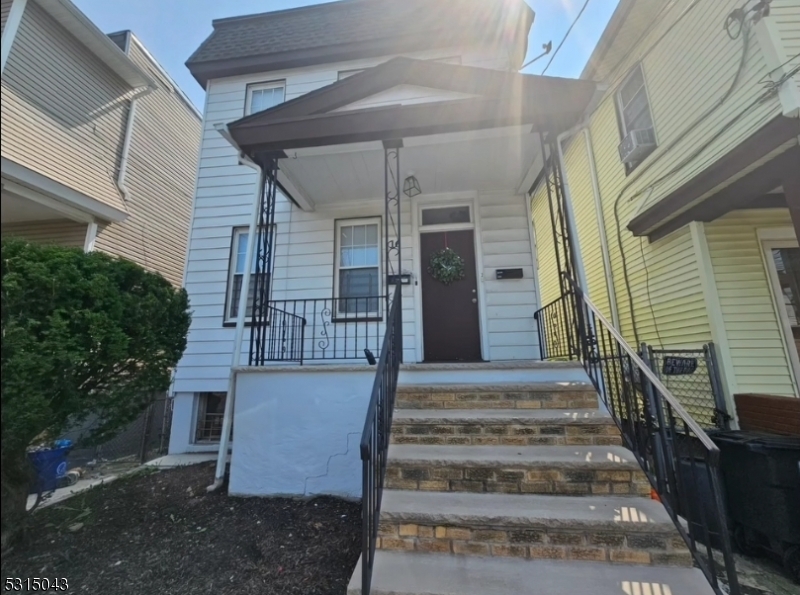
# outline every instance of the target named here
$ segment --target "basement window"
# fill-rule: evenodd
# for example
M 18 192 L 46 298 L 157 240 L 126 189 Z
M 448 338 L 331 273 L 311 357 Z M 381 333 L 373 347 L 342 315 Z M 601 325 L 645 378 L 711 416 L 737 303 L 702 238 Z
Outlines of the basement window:
M 198 411 L 195 440 L 196 443 L 219 443 L 221 436 L 226 397 L 226 392 L 207 392 L 199 394 Z

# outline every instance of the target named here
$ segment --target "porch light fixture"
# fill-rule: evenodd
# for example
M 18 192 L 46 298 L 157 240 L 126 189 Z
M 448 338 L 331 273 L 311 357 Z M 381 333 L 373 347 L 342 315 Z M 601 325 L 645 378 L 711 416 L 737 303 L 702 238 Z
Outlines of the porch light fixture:
M 408 177 L 404 181 L 403 190 L 404 194 L 410 198 L 416 197 L 422 193 L 422 191 L 418 179 L 415 177 L 414 172 L 409 172 Z

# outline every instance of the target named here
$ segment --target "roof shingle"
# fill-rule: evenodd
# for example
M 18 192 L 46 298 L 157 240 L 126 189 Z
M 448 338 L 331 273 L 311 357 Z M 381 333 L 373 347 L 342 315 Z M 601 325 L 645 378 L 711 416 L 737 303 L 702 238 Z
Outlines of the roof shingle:
M 189 59 L 187 65 L 199 79 L 198 71 L 210 62 L 238 60 L 281 54 L 342 46 L 355 46 L 379 43 L 383 51 L 395 41 L 399 51 L 408 51 L 402 42 L 413 38 L 418 50 L 457 44 L 467 41 L 508 47 L 510 54 L 524 53 L 534 12 L 522 0 L 376 0 L 343 0 L 293 9 L 214 21 L 214 30 Z

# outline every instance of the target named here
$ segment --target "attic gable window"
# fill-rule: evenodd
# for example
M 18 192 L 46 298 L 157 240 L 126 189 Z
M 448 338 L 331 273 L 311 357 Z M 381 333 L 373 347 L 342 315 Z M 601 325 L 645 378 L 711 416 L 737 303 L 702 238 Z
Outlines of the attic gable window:
M 249 115 L 257 113 L 273 107 L 282 103 L 285 101 L 285 81 L 270 82 L 248 85 L 246 102 L 245 115 Z

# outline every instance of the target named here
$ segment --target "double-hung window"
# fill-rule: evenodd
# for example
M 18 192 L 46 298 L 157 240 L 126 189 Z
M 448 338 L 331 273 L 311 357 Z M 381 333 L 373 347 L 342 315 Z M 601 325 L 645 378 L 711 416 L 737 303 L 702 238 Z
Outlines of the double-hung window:
M 336 222 L 335 296 L 336 300 L 336 317 L 359 318 L 380 316 L 381 264 L 381 218 L 365 219 L 341 220 Z
M 282 103 L 285 101 L 285 81 L 275 81 L 248 85 L 247 89 L 246 108 L 246 115 L 254 114 L 273 107 Z
M 249 231 L 247 227 L 233 229 L 233 236 L 229 270 L 225 318 L 225 323 L 235 323 L 238 316 L 239 304 L 244 278 L 245 263 L 247 252 Z M 252 313 L 255 285 L 256 261 L 254 257 L 251 266 L 251 279 L 249 287 L 245 319 L 250 320 Z M 256 248 L 262 243 L 264 231 L 262 230 L 259 235 Z M 270 270 L 267 275 L 272 275 Z
M 656 140 L 652 115 L 642 65 L 638 64 L 624 79 L 616 94 L 616 104 L 621 136 L 624 140 L 626 136 L 633 134 L 637 143 L 646 143 L 634 161 L 626 162 L 626 169 L 629 173 L 648 155 L 656 148 Z

